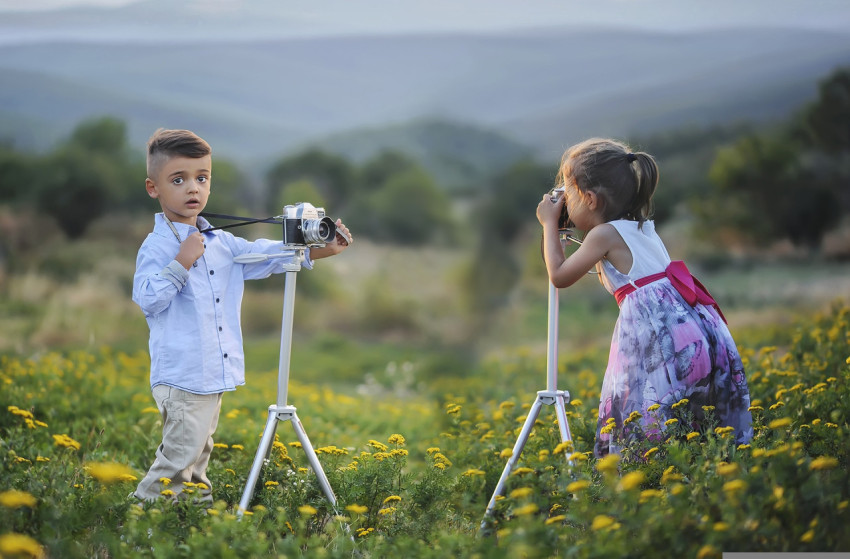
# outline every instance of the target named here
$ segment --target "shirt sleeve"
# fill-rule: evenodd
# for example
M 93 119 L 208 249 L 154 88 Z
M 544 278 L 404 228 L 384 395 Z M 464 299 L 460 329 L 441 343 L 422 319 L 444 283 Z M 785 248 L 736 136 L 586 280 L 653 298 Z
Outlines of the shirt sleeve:
M 133 300 L 142 310 L 146 316 L 156 315 L 166 309 L 177 294 L 181 291 L 188 281 L 189 273 L 184 267 L 161 249 L 149 243 L 144 243 L 138 253 L 133 285 Z

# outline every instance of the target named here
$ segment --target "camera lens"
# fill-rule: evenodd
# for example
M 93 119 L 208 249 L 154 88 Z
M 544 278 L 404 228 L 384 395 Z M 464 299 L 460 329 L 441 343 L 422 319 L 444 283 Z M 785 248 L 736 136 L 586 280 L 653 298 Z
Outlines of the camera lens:
M 336 231 L 336 227 L 333 221 L 328 217 L 315 220 L 303 220 L 302 225 L 302 230 L 304 237 L 305 244 L 322 244 L 330 242 L 335 237 Z

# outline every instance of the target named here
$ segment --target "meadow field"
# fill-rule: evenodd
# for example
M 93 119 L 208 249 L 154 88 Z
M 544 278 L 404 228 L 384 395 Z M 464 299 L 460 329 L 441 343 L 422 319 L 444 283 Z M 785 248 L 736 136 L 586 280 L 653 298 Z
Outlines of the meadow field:
M 561 445 L 553 411 L 545 406 L 492 517 L 481 528 L 484 512 L 536 392 L 545 387 L 546 284 L 534 243 L 529 243 L 525 276 L 505 307 L 484 328 L 461 311 L 464 297 L 449 286 L 465 263 L 459 252 L 429 248 L 416 252 L 362 244 L 317 271 L 300 274 L 289 403 L 295 406 L 339 501 L 335 509 L 325 499 L 289 424 L 283 422 L 249 509 L 240 521 L 237 508 L 276 387 L 282 283 L 270 278 L 247 292 L 243 309 L 249 384 L 226 394 L 209 471 L 216 501 L 208 510 L 185 500 L 172 504 L 167 488 L 161 501 L 141 506 L 127 498 L 149 465 L 159 440 L 160 419 L 149 393 L 145 322 L 128 297 L 133 258 L 111 240 L 41 248 L 39 272 L 3 278 L 3 330 L 0 356 L 0 556 L 7 557 L 700 557 L 720 557 L 723 551 L 850 551 L 850 452 L 850 307 L 847 264 L 765 263 L 722 267 L 703 277 L 726 312 L 747 366 L 756 436 L 750 445 L 735 446 L 724 429 L 710 424 L 693 432 L 685 415 L 666 425 L 664 439 L 628 447 L 620 458 L 592 458 L 599 392 L 616 305 L 591 277 L 561 294 L 560 388 L 570 391 L 568 419 L 575 441 Z

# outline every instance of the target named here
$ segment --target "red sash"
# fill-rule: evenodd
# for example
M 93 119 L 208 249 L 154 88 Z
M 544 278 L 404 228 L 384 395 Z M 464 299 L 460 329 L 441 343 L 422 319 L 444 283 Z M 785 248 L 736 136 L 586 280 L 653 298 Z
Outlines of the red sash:
M 705 287 L 690 273 L 683 261 L 672 261 L 664 272 L 644 277 L 621 287 L 613 293 L 619 306 L 626 296 L 636 290 L 637 287 L 642 287 L 648 284 L 666 277 L 688 303 L 693 307 L 698 303 L 713 306 L 724 321 L 728 323 L 716 302 Z

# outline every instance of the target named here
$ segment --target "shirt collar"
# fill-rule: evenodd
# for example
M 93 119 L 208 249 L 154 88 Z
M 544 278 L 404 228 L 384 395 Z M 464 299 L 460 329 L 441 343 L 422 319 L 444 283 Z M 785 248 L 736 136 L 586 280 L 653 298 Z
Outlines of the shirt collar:
M 176 228 L 182 240 L 184 240 L 191 233 L 211 227 L 211 224 L 203 217 L 199 215 L 196 222 L 197 227 L 181 223 L 172 221 L 172 223 Z M 155 215 L 155 231 L 166 236 L 174 236 L 165 218 L 164 213 L 160 212 Z

